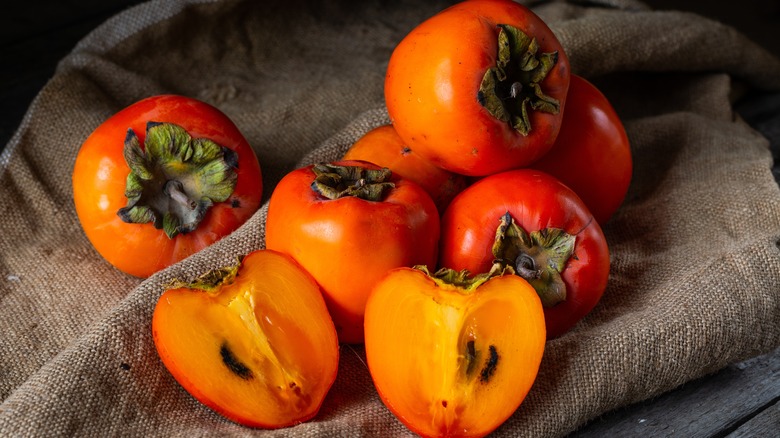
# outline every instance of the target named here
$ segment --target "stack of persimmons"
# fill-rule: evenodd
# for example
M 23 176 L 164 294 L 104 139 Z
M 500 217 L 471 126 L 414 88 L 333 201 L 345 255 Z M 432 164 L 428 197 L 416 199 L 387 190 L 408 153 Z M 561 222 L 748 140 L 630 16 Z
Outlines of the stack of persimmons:
M 535 380 L 547 340 L 563 335 L 595 307 L 607 286 L 610 258 L 602 227 L 625 199 L 633 167 L 628 140 L 619 118 L 603 94 L 583 78 L 571 74 L 567 56 L 550 28 L 530 10 L 509 0 L 474 0 L 454 5 L 420 24 L 399 43 L 389 60 L 384 96 L 391 124 L 374 128 L 358 140 L 340 161 L 312 165 L 289 172 L 274 189 L 269 201 L 265 231 L 266 249 L 246 254 L 236 265 L 215 269 L 192 281 L 173 281 L 157 302 L 152 321 L 154 341 L 161 360 L 178 382 L 198 400 L 233 421 L 252 427 L 279 428 L 309 420 L 316 415 L 337 374 L 340 343 L 364 344 L 370 374 L 383 403 L 409 429 L 422 436 L 483 436 L 497 428 L 519 407 Z M 100 254 L 122 271 L 143 278 L 209 245 L 245 222 L 259 208 L 262 186 L 257 156 L 229 119 L 213 107 L 183 96 L 154 96 L 130 106 L 102 124 L 83 144 L 74 169 L 74 199 L 83 229 Z

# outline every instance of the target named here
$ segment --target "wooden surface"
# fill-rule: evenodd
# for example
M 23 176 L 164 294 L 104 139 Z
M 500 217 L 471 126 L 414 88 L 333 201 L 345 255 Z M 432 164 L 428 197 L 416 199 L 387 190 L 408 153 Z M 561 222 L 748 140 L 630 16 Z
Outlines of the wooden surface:
M 780 437 L 780 348 L 769 354 L 732 365 L 717 373 L 686 384 L 677 389 L 653 399 L 620 409 L 595 420 L 570 436 L 579 438 L 610 437 Z M 57 62 L 69 52 L 78 40 L 107 18 L 140 1 L 126 0 L 66 0 L 60 1 L 17 2 L 13 10 L 4 10 L 0 18 L 0 134 L 0 149 L 5 147 L 37 93 L 54 73 Z M 732 25 L 760 44 L 780 55 L 780 3 L 776 0 L 742 0 L 736 8 L 733 2 L 700 0 L 681 2 L 674 0 L 653 0 L 645 2 L 655 8 L 689 10 Z M 770 139 L 776 157 L 780 157 L 780 94 L 756 97 L 740 104 L 737 109 L 752 125 Z M 775 166 L 776 176 L 780 177 L 779 167 Z

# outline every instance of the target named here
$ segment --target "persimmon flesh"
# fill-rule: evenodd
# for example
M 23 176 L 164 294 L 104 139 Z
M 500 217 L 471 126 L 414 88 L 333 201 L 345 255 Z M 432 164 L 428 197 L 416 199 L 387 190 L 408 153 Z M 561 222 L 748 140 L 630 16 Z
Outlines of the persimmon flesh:
M 422 436 L 483 436 L 497 428 L 518 408 L 530 389 L 537 375 L 546 339 L 544 317 L 541 302 L 533 287 L 525 280 L 515 275 L 490 273 L 490 278 L 462 283 L 464 272 L 459 273 L 460 280 L 453 282 L 429 275 L 427 271 L 415 268 L 399 268 L 390 272 L 374 289 L 368 300 L 365 317 L 365 345 L 369 369 L 376 388 L 387 408 L 412 431 Z
M 269 250 L 260 250 L 247 255 L 240 265 L 209 273 L 205 278 L 218 278 L 218 284 L 207 287 L 193 284 L 167 290 L 158 301 L 152 320 L 153 338 L 161 360 L 176 380 L 199 401 L 230 420 L 251 427 L 276 428 L 288 426 L 308 420 L 315 416 L 336 376 L 339 355 L 337 336 L 319 288 L 313 278 L 288 256 Z

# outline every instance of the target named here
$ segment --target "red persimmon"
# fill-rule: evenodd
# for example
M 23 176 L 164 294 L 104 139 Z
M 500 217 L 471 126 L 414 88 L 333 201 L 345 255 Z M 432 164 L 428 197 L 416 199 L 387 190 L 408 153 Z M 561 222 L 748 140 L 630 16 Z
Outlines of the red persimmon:
M 572 75 L 567 101 L 566 109 L 558 137 L 551 150 L 531 167 L 547 172 L 574 190 L 580 197 L 600 224 L 605 224 L 623 202 L 630 184 L 632 173 L 632 159 L 629 141 L 621 120 L 608 100 L 595 86 L 580 76 Z
M 466 269 L 475 273 L 486 272 L 495 260 L 513 266 L 519 275 L 527 279 L 539 293 L 544 308 L 548 338 L 561 336 L 594 308 L 606 288 L 609 273 L 610 257 L 605 237 L 599 225 L 582 201 L 572 190 L 550 175 L 534 169 L 519 169 L 488 176 L 476 182 L 456 197 L 443 215 L 440 260 L 441 266 L 459 270 Z
M 188 97 L 172 95 L 160 95 L 141 100 L 120 111 L 99 125 L 84 142 L 76 158 L 72 177 L 74 204 L 83 230 L 95 249 L 110 263 L 125 273 L 140 277 L 146 277 L 208 246 L 239 227 L 259 208 L 262 192 L 261 168 L 254 151 L 233 122 L 223 113 L 211 105 Z

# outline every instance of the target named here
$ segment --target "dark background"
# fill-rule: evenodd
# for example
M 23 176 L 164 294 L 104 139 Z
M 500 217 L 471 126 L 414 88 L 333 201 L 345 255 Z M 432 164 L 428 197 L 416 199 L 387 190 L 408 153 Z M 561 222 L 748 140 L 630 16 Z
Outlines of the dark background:
M 17 128 L 25 112 L 36 95 L 54 73 L 58 61 L 70 52 L 76 43 L 88 33 L 107 19 L 125 9 L 141 2 L 137 0 L 29 0 L 14 3 L 13 9 L 5 7 L 0 17 L 0 150 L 4 147 Z M 733 26 L 750 38 L 780 56 L 780 0 L 742 0 L 737 2 L 717 0 L 647 0 L 646 4 L 655 9 L 673 9 L 691 11 Z

